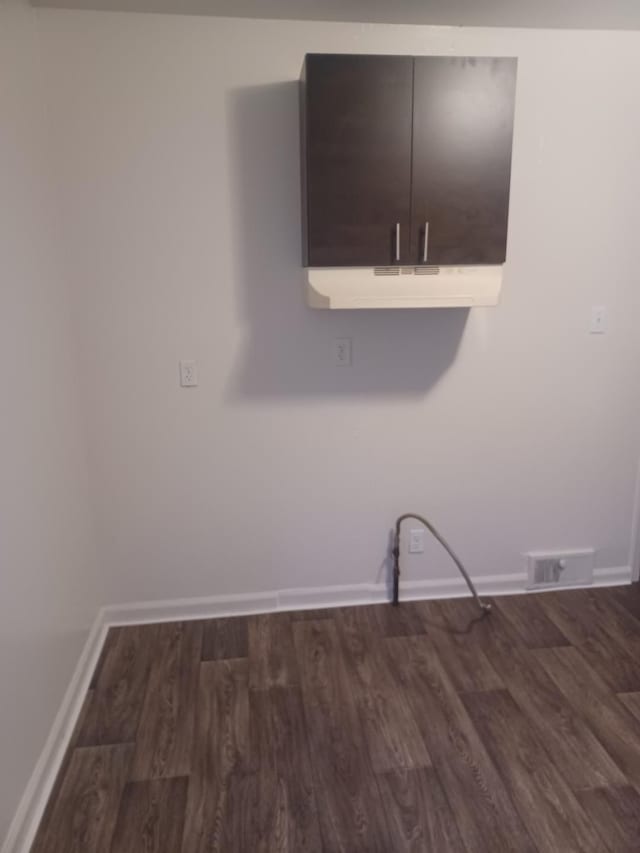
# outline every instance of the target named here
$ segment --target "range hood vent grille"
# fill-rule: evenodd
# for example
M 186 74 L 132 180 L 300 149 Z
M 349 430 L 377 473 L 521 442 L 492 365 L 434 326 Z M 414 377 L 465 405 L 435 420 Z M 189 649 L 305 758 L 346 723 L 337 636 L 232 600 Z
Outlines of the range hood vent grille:
M 384 267 L 376 267 L 372 269 L 375 276 L 388 276 L 411 275 L 438 275 L 440 272 L 440 267 L 436 266 L 402 267 L 394 266 L 388 266 Z

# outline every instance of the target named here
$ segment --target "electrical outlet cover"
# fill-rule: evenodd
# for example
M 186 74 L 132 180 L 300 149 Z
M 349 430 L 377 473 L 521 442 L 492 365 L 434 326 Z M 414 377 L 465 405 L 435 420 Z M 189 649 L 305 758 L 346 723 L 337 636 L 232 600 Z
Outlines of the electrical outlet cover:
M 334 361 L 336 366 L 343 367 L 350 367 L 352 364 L 352 342 L 351 338 L 336 338 L 333 342 Z
M 410 529 L 409 543 L 408 552 L 414 554 L 423 553 L 425 549 L 425 530 L 422 528 Z

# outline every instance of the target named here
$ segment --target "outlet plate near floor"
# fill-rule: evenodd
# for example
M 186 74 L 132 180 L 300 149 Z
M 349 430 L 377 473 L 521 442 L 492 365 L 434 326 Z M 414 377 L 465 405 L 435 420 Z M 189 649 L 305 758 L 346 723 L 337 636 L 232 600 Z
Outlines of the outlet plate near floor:
M 425 549 L 425 532 L 423 528 L 410 529 L 409 536 L 409 544 L 408 551 L 412 554 L 423 553 Z

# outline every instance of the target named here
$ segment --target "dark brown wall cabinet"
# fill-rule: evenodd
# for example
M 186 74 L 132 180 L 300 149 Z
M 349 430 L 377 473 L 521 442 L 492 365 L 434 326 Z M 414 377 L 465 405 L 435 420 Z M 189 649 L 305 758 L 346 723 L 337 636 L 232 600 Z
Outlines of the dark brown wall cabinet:
M 315 267 L 414 265 L 472 265 L 501 264 L 505 261 L 517 60 L 497 58 L 423 57 L 307 54 L 301 82 L 303 216 L 304 265 Z

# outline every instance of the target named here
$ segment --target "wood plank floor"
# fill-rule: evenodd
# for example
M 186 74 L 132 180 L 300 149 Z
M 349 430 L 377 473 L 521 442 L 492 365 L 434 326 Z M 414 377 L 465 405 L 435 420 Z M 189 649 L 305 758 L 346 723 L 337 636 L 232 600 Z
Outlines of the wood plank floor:
M 640 589 L 636 586 L 606 590 L 580 590 L 495 599 L 492 616 L 482 619 L 469 599 L 373 606 L 122 628 L 111 630 L 31 853 L 448 853 L 631 853 L 640 851 Z

